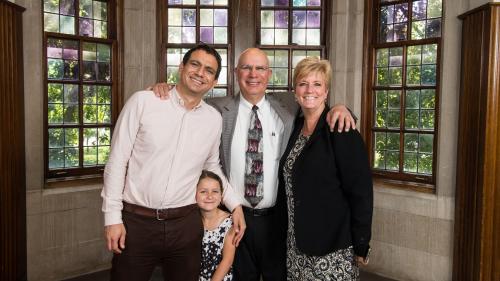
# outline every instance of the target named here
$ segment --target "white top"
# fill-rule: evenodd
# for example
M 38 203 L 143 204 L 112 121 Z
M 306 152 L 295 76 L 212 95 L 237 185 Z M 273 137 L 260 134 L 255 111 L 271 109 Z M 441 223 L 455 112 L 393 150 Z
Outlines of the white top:
M 105 225 L 122 223 L 121 212 L 123 206 L 122 201 L 150 208 L 174 208 L 194 204 L 196 187 L 202 169 L 210 170 L 221 176 L 225 187 L 224 202 L 231 211 L 240 204 L 232 188 L 228 184 L 220 168 L 219 157 L 219 148 L 222 125 L 221 114 L 203 101 L 191 110 L 187 110 L 174 88 L 169 100 L 160 100 L 150 91 L 139 91 L 129 98 L 120 114 L 113 133 L 110 156 L 104 172 L 103 202 L 102 209 L 105 215 Z
M 283 138 L 284 129 L 284 125 L 277 113 L 271 106 L 269 102 L 265 97 L 255 105 L 259 108 L 257 113 L 262 125 L 263 135 L 263 175 L 264 193 L 263 198 L 255 208 L 260 209 L 275 206 L 278 186 L 278 169 L 280 157 L 280 145 Z M 244 206 L 251 207 L 251 205 L 244 197 L 245 186 L 244 185 L 244 177 L 247 143 L 247 138 L 251 115 L 253 105 L 240 94 L 240 100 L 237 118 L 231 146 L 231 164 L 229 180 L 231 184 Z

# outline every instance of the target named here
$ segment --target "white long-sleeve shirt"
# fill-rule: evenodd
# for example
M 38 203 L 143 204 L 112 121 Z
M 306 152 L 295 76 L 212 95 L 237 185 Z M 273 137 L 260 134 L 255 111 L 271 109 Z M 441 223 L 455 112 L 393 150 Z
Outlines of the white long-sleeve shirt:
M 173 208 L 194 204 L 196 187 L 202 169 L 213 171 L 223 178 L 224 188 L 224 203 L 231 211 L 240 203 L 220 169 L 219 156 L 219 148 L 222 125 L 221 114 L 203 101 L 191 110 L 186 109 L 175 89 L 173 89 L 169 100 L 160 100 L 150 91 L 140 91 L 130 97 L 120 114 L 113 133 L 110 156 L 104 172 L 103 204 L 102 209 L 105 215 L 105 225 L 122 224 L 121 213 L 123 206 L 122 201 L 154 209 Z

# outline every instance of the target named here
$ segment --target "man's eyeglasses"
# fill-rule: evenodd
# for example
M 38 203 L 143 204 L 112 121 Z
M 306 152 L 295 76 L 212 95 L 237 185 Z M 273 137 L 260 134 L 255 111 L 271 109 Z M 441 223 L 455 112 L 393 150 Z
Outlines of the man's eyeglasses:
M 243 65 L 239 67 L 238 68 L 238 69 L 244 72 L 250 73 L 254 68 L 255 70 L 255 71 L 261 74 L 263 74 L 270 68 L 266 66 L 257 66 L 247 65 Z

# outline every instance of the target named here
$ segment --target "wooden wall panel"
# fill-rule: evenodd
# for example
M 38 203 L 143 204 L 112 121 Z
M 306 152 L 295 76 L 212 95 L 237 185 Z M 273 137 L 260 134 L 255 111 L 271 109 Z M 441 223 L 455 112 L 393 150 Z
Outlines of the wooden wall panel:
M 487 4 L 459 17 L 463 20 L 462 31 L 462 55 L 461 88 L 459 100 L 459 120 L 456 203 L 455 208 L 455 231 L 453 273 L 453 280 L 473 281 L 477 280 L 486 281 L 500 280 L 500 243 L 498 237 L 500 233 L 500 164 L 500 4 Z
M 26 280 L 26 216 L 25 153 L 24 124 L 23 70 L 22 23 L 22 13 L 24 9 L 10 2 L 0 0 L 0 141 L 0 269 L 0 280 Z

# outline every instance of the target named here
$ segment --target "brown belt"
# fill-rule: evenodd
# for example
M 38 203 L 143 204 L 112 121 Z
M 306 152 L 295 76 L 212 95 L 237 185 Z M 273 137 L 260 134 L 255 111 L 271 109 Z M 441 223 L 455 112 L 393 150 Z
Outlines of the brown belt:
M 181 207 L 176 208 L 158 209 L 154 209 L 128 203 L 123 200 L 123 210 L 127 212 L 132 213 L 143 216 L 154 218 L 158 220 L 166 220 L 178 218 L 183 217 L 189 214 L 193 210 L 198 208 L 196 204 L 193 204 Z

